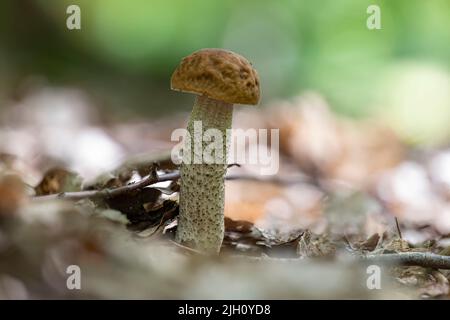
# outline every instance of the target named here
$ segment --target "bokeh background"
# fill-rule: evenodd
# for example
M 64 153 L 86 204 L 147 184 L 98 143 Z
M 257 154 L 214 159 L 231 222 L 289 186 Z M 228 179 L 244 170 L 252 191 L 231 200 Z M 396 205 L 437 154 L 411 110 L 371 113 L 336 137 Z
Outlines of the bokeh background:
M 446 0 L 408 0 L 386 1 L 375 0 L 263 1 L 149 0 L 81 0 L 71 1 L 49 0 L 21 0 L 17 1 L 3 1 L 0 5 L 0 86 L 2 101 L 21 94 L 20 89 L 31 81 L 44 81 L 50 84 L 80 87 L 109 112 L 122 116 L 153 116 L 180 110 L 189 110 L 190 97 L 170 92 L 169 79 L 180 58 L 200 48 L 219 47 L 231 49 L 249 58 L 259 71 L 263 88 L 263 104 L 278 98 L 286 98 L 308 89 L 314 89 L 322 93 L 335 111 L 352 116 L 363 117 L 381 113 L 404 130 L 412 130 L 411 126 L 421 127 L 422 131 L 416 134 L 432 135 L 440 141 L 450 135 L 446 124 L 450 118 L 449 94 L 450 34 L 450 3 Z M 82 31 L 69 31 L 66 27 L 66 7 L 71 4 L 78 4 L 82 11 Z M 381 7 L 382 30 L 371 30 L 366 29 L 367 8 L 372 3 Z M 414 140 L 429 139 L 416 136 Z
M 53 120 L 61 128 L 87 121 L 104 124 L 169 117 L 190 111 L 193 96 L 170 91 L 170 77 L 181 58 L 200 48 L 217 47 L 231 49 L 249 58 L 260 73 L 262 88 L 262 107 L 291 99 L 306 92 L 317 92 L 333 113 L 356 119 L 373 119 L 392 128 L 401 141 L 411 146 L 422 148 L 447 146 L 450 139 L 450 19 L 450 3 L 446 0 L 423 1 L 419 0 L 375 1 L 370 0 L 269 1 L 143 0 L 128 1 L 90 0 L 65 1 L 55 0 L 22 0 L 18 1 L 2 1 L 0 5 L 0 110 L 13 110 L 2 114 L 2 126 L 8 128 L 26 115 L 28 124 L 40 122 L 47 128 Z M 81 7 L 81 30 L 66 29 L 67 8 L 72 3 Z M 367 9 L 373 3 L 381 8 L 381 30 L 370 30 L 366 27 Z M 95 145 L 82 148 L 96 149 Z M 86 113 L 87 108 L 96 112 Z M 61 155 L 65 151 L 52 152 Z

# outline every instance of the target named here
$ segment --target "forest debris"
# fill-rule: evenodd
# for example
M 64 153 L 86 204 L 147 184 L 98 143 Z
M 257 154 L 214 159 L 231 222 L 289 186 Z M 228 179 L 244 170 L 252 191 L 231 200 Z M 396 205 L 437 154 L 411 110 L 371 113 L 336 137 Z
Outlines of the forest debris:
M 376 262 L 401 265 L 414 266 L 419 266 L 427 268 L 442 269 L 450 269 L 450 256 L 444 256 L 429 252 L 397 252 L 399 253 L 375 254 L 369 254 L 361 257 L 362 259 L 367 260 L 372 262 Z
M 263 252 L 263 248 L 267 246 L 265 242 L 265 238 L 262 232 L 258 229 L 250 222 L 242 220 L 233 220 L 225 216 L 225 232 L 224 236 L 223 245 L 225 248 L 232 247 L 239 251 L 244 252 L 248 252 L 259 253 Z
M 445 248 L 440 251 L 439 254 L 442 255 L 446 256 L 450 256 L 450 246 L 449 246 Z
M 412 266 L 410 267 L 405 267 L 401 268 L 399 267 L 393 268 L 390 272 L 396 279 L 400 283 L 411 288 L 415 288 L 418 296 L 422 298 L 434 298 L 448 295 L 449 291 L 449 281 L 439 270 L 431 270 L 417 266 Z
M 178 172 L 169 173 L 160 175 L 150 175 L 138 182 L 134 183 L 124 186 L 112 189 L 95 190 L 91 190 L 76 192 L 68 192 L 43 196 L 34 197 L 33 200 L 38 201 L 42 201 L 58 199 L 62 199 L 75 201 L 88 198 L 92 199 L 96 198 L 105 199 L 114 197 L 126 193 L 142 189 L 150 185 L 154 184 L 158 182 L 169 181 L 180 178 Z
M 167 230 L 167 226 L 171 223 L 178 214 L 178 204 L 171 200 L 164 200 L 161 206 L 154 210 L 139 214 L 132 213 L 128 213 L 127 216 L 130 221 L 127 227 L 131 230 L 141 232 L 145 230 L 149 228 L 153 228 L 153 231 L 148 233 L 148 235 L 154 235 L 158 231 L 164 234 Z M 142 237 L 145 233 L 141 233 Z
M 362 251 L 374 251 L 378 244 L 380 239 L 380 235 L 377 233 L 376 233 L 372 235 L 372 236 L 365 240 L 361 242 L 357 242 L 352 244 L 352 247 Z
M 74 200 L 78 200 L 86 198 L 107 198 L 119 195 L 134 190 L 138 190 L 150 185 L 160 182 L 179 180 L 180 176 L 178 169 L 171 172 L 160 174 L 156 177 L 150 175 L 137 182 L 131 183 L 127 185 L 113 188 L 112 189 L 88 190 L 76 192 L 64 192 L 57 194 L 51 194 L 43 196 L 36 196 L 32 199 L 39 201 L 58 199 Z M 233 175 L 225 177 L 226 180 L 251 180 L 255 181 L 279 184 L 290 183 L 299 183 L 304 180 L 296 180 L 296 182 L 289 178 L 284 179 L 279 177 L 276 177 L 272 179 L 261 179 L 257 177 L 249 175 Z M 107 185 L 114 182 L 110 181 L 114 176 L 107 175 L 103 181 Z M 98 185 L 92 185 L 88 189 L 97 188 L 100 186 Z
M 296 250 L 299 257 L 309 257 L 307 258 L 316 257 L 330 257 L 334 255 L 336 251 L 336 246 L 330 241 L 326 235 L 321 236 L 312 234 L 309 230 L 305 230 L 298 242 L 297 250 Z
M 158 190 L 150 187 L 146 187 L 139 190 L 133 190 L 129 192 L 116 195 L 108 197 L 105 201 L 109 207 L 119 211 L 128 216 L 133 217 L 139 217 L 147 212 L 158 208 L 157 202 L 161 195 L 161 192 Z
M 440 271 L 434 270 L 431 273 L 430 281 L 428 284 L 424 284 L 419 290 L 420 296 L 426 298 L 432 298 L 437 297 L 446 296 L 450 293 L 449 286 L 449 281 Z
M 191 288 L 201 297 L 212 285 L 230 290 L 229 296 L 236 293 L 235 285 L 249 284 L 263 288 L 272 285 L 276 290 L 261 293 L 262 297 L 282 295 L 294 277 L 301 278 L 301 284 L 309 280 L 298 274 L 298 264 L 313 265 L 312 269 L 330 266 L 327 272 L 342 267 L 340 258 L 348 256 L 353 270 L 364 270 L 366 262 L 393 265 L 406 272 L 396 274 L 406 285 L 422 291 L 422 297 L 441 297 L 447 291 L 448 243 L 434 244 L 431 239 L 441 241 L 448 224 L 448 198 L 444 189 L 447 178 L 439 176 L 441 166 L 446 166 L 447 157 L 440 159 L 438 165 L 432 161 L 434 154 L 421 155 L 425 160 L 415 159 L 385 172 L 382 179 L 370 180 L 397 161 L 400 154 L 390 152 L 389 134 L 375 124 L 373 128 L 365 128 L 363 123 L 337 119 L 326 109 L 300 111 L 300 121 L 295 110 L 286 110 L 292 128 L 281 128 L 283 137 L 295 137 L 296 141 L 283 140 L 284 146 L 279 175 L 259 176 L 246 166 L 230 169 L 227 178 L 227 214 L 225 236 L 221 255 L 215 260 L 197 260 L 198 254 L 182 247 L 182 252 L 190 251 L 188 268 L 184 269 L 174 261 L 164 264 L 157 260 L 161 257 L 152 251 L 155 244 L 162 245 L 161 256 L 176 247 L 170 243 L 177 226 L 178 203 L 177 199 L 179 172 L 170 163 L 168 152 L 141 154 L 132 157 L 79 192 L 66 192 L 57 174 L 39 188 L 45 196 L 34 197 L 29 206 L 18 205 L 19 216 L 26 222 L 12 226 L 0 225 L 0 273 L 22 281 L 32 272 L 31 279 L 59 298 L 56 288 L 61 272 L 57 266 L 80 261 L 86 265 L 92 291 L 83 294 L 103 297 L 122 295 L 109 289 L 114 286 L 133 288 L 132 294 L 141 297 L 149 294 L 148 286 L 156 288 L 155 296 L 189 296 Z M 261 269 L 268 278 L 281 276 L 265 273 L 264 264 L 286 262 L 286 268 L 273 268 L 275 272 L 293 271 L 283 284 L 268 283 L 254 272 Z M 228 280 L 236 275 L 233 255 L 252 257 L 237 282 Z M 125 130 L 145 146 L 149 143 L 143 134 L 151 125 L 134 132 L 131 124 Z M 393 237 L 392 211 L 401 218 L 403 238 Z M 0 159 L 0 169 L 17 170 L 8 154 Z M 348 234 L 354 250 L 339 250 L 343 234 Z M 222 269 L 220 275 L 206 276 L 197 270 L 208 270 L 215 264 Z M 120 143 L 137 152 L 149 149 L 136 146 L 127 138 Z M 39 159 L 41 163 L 53 158 L 44 147 Z M 293 285 L 292 294 L 309 297 L 315 293 L 300 293 Z M 0 203 L 11 204 L 8 197 L 0 194 Z M 310 285 L 323 285 L 320 274 Z M 14 255 L 8 260 L 6 254 L 5 247 L 11 248 Z M 120 276 L 124 277 L 119 284 L 106 281 Z M 299 151 L 291 149 L 304 140 L 308 145 L 298 145 Z M 40 176 L 41 170 L 35 167 L 32 175 Z M 68 168 L 77 167 L 75 162 L 65 163 Z M 411 231 L 421 235 L 412 241 Z M 324 261 L 308 257 L 336 258 Z M 268 121 L 261 116 L 257 120 L 259 124 Z M 416 276 L 409 268 L 421 270 Z M 156 159 L 163 167 L 152 166 Z M 15 266 L 24 266 L 14 275 Z M 357 186 L 359 178 L 368 180 Z M 105 132 L 115 131 L 114 127 L 108 127 Z M 167 146 L 161 135 L 161 146 Z M 162 269 L 161 273 L 154 273 L 154 269 Z M 173 280 L 182 285 L 172 286 Z M 299 128 L 308 121 L 315 121 Z M 22 264 L 30 259 L 30 265 Z M 370 172 L 365 178 L 360 175 Z M 88 209 L 86 203 L 93 203 Z M 188 273 L 189 279 L 182 278 Z
M 73 172 L 63 168 L 55 167 L 56 168 L 49 169 L 44 175 L 40 183 L 35 187 L 35 191 L 37 196 L 47 195 L 66 192 L 73 192 L 80 191 L 81 189 L 82 180 L 80 176 Z
M 396 237 L 392 239 L 381 249 L 382 253 L 386 253 L 405 252 L 410 250 L 410 248 L 408 242 L 400 238 Z
M 250 233 L 255 230 L 253 224 L 247 221 L 239 220 L 233 220 L 227 217 L 225 219 L 225 229 L 229 232 L 237 232 L 246 234 Z
M 95 190 L 108 189 L 117 188 L 123 186 L 132 178 L 132 174 L 125 176 L 124 175 L 120 176 L 115 175 L 110 172 L 99 174 L 94 180 L 84 183 L 83 190 Z

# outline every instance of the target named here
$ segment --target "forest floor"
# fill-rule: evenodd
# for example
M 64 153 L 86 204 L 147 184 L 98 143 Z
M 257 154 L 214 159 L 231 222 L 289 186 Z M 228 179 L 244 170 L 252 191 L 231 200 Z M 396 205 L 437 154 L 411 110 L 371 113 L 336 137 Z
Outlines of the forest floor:
M 339 298 L 384 299 L 449 298 L 450 262 L 450 148 L 416 148 L 406 145 L 388 128 L 376 121 L 347 119 L 336 116 L 319 95 L 310 93 L 289 101 L 277 102 L 263 109 L 237 108 L 233 128 L 267 128 L 280 130 L 278 174 L 269 176 L 258 175 L 260 166 L 240 164 L 230 166 L 226 180 L 225 235 L 220 255 L 209 256 L 174 242 L 178 212 L 179 172 L 170 159 L 171 132 L 186 125 L 186 113 L 156 120 L 105 121 L 104 116 L 89 105 L 79 92 L 67 89 L 42 89 L 2 111 L 0 127 L 0 298 L 189 298 L 194 299 Z M 71 266 L 79 267 L 81 277 L 80 290 L 70 290 L 72 270 Z

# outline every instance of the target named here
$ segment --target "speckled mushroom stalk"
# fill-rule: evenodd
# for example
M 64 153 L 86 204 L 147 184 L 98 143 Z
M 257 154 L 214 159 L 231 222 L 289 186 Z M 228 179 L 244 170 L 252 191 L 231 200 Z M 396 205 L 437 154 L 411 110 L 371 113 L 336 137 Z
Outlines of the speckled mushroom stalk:
M 233 104 L 237 103 L 246 104 L 257 104 L 259 100 L 259 80 L 256 72 L 245 58 L 233 52 L 220 49 L 202 49 L 183 59 L 172 76 L 171 83 L 171 89 L 197 94 L 187 129 L 189 134 L 191 148 L 183 150 L 183 162 L 181 166 L 180 212 L 176 237 L 177 241 L 207 253 L 216 253 L 220 251 L 224 233 L 224 207 L 225 185 L 224 179 L 227 168 L 227 154 L 229 147 L 229 141 L 226 130 L 232 127 Z M 221 161 L 207 164 L 204 160 L 199 163 L 193 162 L 195 157 L 202 159 L 203 151 L 212 142 L 203 140 L 203 133 L 209 129 L 218 129 L 222 136 L 222 155 L 218 157 Z M 195 126 L 196 122 L 201 123 L 200 133 Z M 202 145 L 201 150 L 196 149 L 194 145 Z M 191 161 L 185 161 L 187 156 Z
M 201 136 L 207 129 L 219 129 L 222 133 L 222 148 L 224 155 L 222 164 L 182 164 L 180 170 L 181 182 L 180 212 L 176 240 L 187 244 L 206 252 L 218 252 L 222 242 L 224 231 L 224 199 L 225 189 L 224 178 L 227 169 L 226 158 L 226 153 L 229 147 L 229 142 L 226 136 L 226 130 L 231 128 L 233 109 L 233 105 L 228 103 L 197 95 L 187 129 L 192 140 L 191 159 L 194 159 L 195 153 L 193 145 L 198 144 L 202 145 L 202 150 L 209 144 L 202 140 L 202 137 L 194 134 L 194 122 L 201 121 L 202 125 Z

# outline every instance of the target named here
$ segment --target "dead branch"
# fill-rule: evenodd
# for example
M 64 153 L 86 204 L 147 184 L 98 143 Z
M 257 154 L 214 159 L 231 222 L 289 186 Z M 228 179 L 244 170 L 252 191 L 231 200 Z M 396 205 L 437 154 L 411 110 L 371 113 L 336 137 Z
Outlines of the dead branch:
M 96 198 L 111 198 L 122 194 L 141 189 L 159 182 L 170 181 L 174 181 L 180 179 L 180 172 L 176 170 L 172 172 L 154 176 L 151 175 L 138 182 L 124 186 L 112 189 L 95 190 L 91 190 L 75 192 L 67 192 L 42 196 L 36 196 L 32 198 L 35 201 L 40 201 L 62 199 L 76 201 L 87 198 L 91 199 Z M 225 176 L 225 180 L 244 180 L 260 182 L 271 183 L 286 185 L 307 182 L 306 178 L 284 177 L 271 176 L 267 178 L 265 178 L 258 176 L 246 174 L 234 174 Z
M 419 266 L 427 268 L 444 269 L 450 269 L 450 256 L 446 256 L 433 253 L 429 252 L 400 252 L 402 253 L 382 254 L 370 254 L 362 257 L 363 260 L 390 264 L 394 264 L 410 266 Z
M 403 253 L 381 254 L 357 255 L 353 256 L 359 261 L 374 263 L 409 266 L 419 266 L 427 268 L 442 269 L 450 269 L 450 256 L 446 256 L 427 252 L 401 252 Z M 285 263 L 303 263 L 309 260 L 303 257 L 299 258 L 277 258 L 265 256 L 263 257 L 246 256 L 238 255 L 232 255 L 231 257 L 239 260 L 280 262 Z
M 32 198 L 35 201 L 42 201 L 49 200 L 62 199 L 76 201 L 83 199 L 105 198 L 110 198 L 115 197 L 122 194 L 142 189 L 143 188 L 159 182 L 170 181 L 179 179 L 179 174 L 178 170 L 173 172 L 160 175 L 150 175 L 138 182 L 124 186 L 112 189 L 94 190 L 83 191 L 75 192 L 68 192 L 56 194 L 47 195 L 43 196 L 36 196 Z
M 399 224 L 398 218 L 396 217 L 395 216 L 395 221 L 398 234 L 399 237 L 402 241 L 403 239 L 402 234 Z

